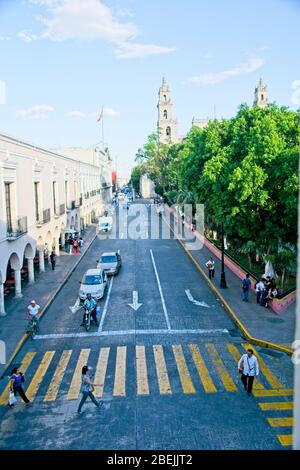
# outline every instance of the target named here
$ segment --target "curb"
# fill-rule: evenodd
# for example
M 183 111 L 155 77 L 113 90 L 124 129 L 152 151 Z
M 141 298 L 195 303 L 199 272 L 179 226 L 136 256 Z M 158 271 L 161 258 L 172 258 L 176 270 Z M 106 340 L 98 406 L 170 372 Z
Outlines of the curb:
M 209 279 L 198 263 L 187 249 L 182 241 L 178 237 L 174 230 L 169 224 L 164 216 L 163 219 L 165 223 L 166 223 L 175 237 L 177 241 L 183 249 L 185 253 L 191 260 L 195 266 L 198 271 L 207 283 L 211 289 L 219 299 L 222 303 L 225 309 L 230 316 L 233 321 L 241 331 L 249 343 L 260 346 L 264 348 L 268 348 L 277 350 L 289 355 L 293 355 L 293 350 L 289 348 L 284 347 L 278 344 L 257 338 L 254 338 L 249 332 L 223 297 L 219 290 L 215 286 Z
M 54 300 L 57 295 L 62 289 L 77 267 L 83 258 L 86 254 L 89 248 L 97 237 L 97 231 L 89 243 L 85 247 L 84 251 L 75 264 L 66 275 L 62 282 L 59 286 L 54 292 L 46 303 L 41 309 L 40 318 L 41 319 L 48 309 Z M 5 378 L 5 373 L 8 368 L 13 361 L 16 356 L 29 337 L 29 333 L 24 333 L 24 334 L 18 343 L 15 349 L 8 360 L 8 361 L 5 365 L 5 369 L 3 373 L 0 378 Z

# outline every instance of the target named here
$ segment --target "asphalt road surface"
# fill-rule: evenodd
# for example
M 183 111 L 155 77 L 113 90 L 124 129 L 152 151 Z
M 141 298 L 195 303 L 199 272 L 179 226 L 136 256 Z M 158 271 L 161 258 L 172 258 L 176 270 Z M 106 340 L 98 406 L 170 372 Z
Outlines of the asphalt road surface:
M 1 380 L 0 387 L 0 449 L 262 449 L 290 449 L 292 418 L 292 369 L 290 359 L 282 354 L 269 355 L 258 349 L 261 374 L 251 398 L 246 395 L 238 379 L 236 362 L 247 346 L 227 314 L 175 239 L 146 239 L 150 226 L 145 213 L 140 229 L 143 238 L 133 239 L 126 237 L 126 210 L 120 208 L 123 217 L 117 225 L 118 238 L 104 240 L 96 239 L 41 321 L 40 335 L 25 344 L 16 358 L 26 376 L 24 387 L 32 402 L 27 408 L 19 398 L 13 409 L 7 408 L 7 380 Z M 80 326 L 83 311 L 78 308 L 79 282 L 87 269 L 94 267 L 101 253 L 118 249 L 121 253 L 123 266 L 119 274 L 109 280 L 105 297 L 98 303 L 101 308 L 99 328 L 93 325 L 88 333 Z M 76 414 L 80 396 L 80 369 L 86 362 L 92 367 L 96 383 L 100 384 L 95 393 L 103 402 L 102 410 L 98 411 L 91 401 L 87 401 L 81 414 Z

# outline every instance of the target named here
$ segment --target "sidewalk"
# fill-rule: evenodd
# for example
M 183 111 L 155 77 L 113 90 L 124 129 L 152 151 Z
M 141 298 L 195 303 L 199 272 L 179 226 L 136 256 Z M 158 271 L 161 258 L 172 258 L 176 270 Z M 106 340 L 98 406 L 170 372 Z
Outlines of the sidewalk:
M 77 255 L 69 255 L 62 250 L 57 258 L 55 271 L 52 271 L 51 266 L 45 263 L 46 272 L 36 274 L 36 279 L 34 285 L 27 285 L 22 289 L 23 297 L 19 299 L 9 299 L 6 303 L 5 309 L 7 314 L 5 317 L 0 317 L 0 339 L 6 342 L 6 360 L 8 361 L 11 355 L 24 335 L 27 326 L 26 313 L 26 307 L 33 298 L 42 308 L 50 301 L 50 303 L 57 290 L 64 282 L 76 264 L 81 258 L 87 250 L 94 239 L 96 233 L 94 225 L 87 228 L 85 236 L 83 237 L 84 243 L 82 252 Z M 0 364 L 0 378 L 7 366 Z
M 291 304 L 279 317 L 271 310 L 257 305 L 255 292 L 251 291 L 249 297 L 249 302 L 242 301 L 241 280 L 231 271 L 225 267 L 227 289 L 220 289 L 221 261 L 215 258 L 207 247 L 203 246 L 201 250 L 189 251 L 192 256 L 208 276 L 208 272 L 205 264 L 212 256 L 215 262 L 215 277 L 212 282 L 232 309 L 238 318 L 249 332 L 252 337 L 278 344 L 282 346 L 290 347 L 295 338 L 295 321 L 296 303 Z M 194 236 L 190 229 L 185 226 L 185 233 L 186 239 L 181 241 L 193 240 Z

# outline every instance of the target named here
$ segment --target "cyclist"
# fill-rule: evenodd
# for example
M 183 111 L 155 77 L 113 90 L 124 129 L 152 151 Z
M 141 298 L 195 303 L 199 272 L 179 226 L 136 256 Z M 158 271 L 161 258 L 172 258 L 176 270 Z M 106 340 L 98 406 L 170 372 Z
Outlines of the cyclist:
M 38 330 L 39 324 L 39 314 L 40 306 L 37 304 L 35 300 L 32 300 L 28 306 L 27 309 L 27 313 L 26 317 L 29 322 L 36 321 L 36 324 Z
M 98 323 L 96 311 L 96 303 L 94 299 L 92 297 L 90 292 L 89 294 L 88 292 L 87 297 L 84 303 L 84 309 L 87 309 L 90 313 L 96 325 L 98 326 Z M 85 311 L 83 315 L 83 320 L 81 326 L 84 326 L 84 323 Z

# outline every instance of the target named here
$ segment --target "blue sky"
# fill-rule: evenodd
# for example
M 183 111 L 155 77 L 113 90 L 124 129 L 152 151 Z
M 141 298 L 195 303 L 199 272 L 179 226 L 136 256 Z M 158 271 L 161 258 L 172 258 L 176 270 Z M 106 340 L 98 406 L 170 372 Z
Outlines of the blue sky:
M 189 130 L 193 116 L 201 118 L 213 117 L 215 105 L 217 118 L 234 116 L 241 101 L 252 104 L 254 88 L 261 75 L 268 86 L 270 100 L 297 109 L 300 103 L 292 88 L 300 85 L 299 37 L 300 25 L 300 0 L 253 0 L 249 2 L 238 0 L 89 0 L 0 0 L 0 131 L 49 147 L 94 145 L 101 140 L 101 127 L 96 121 L 96 116 L 104 105 L 104 133 L 113 157 L 117 158 L 119 176 L 128 176 L 133 165 L 135 152 L 146 141 L 147 135 L 156 129 L 158 89 L 164 74 L 171 88 L 174 104 L 174 117 L 178 118 L 180 135 L 184 134 Z

